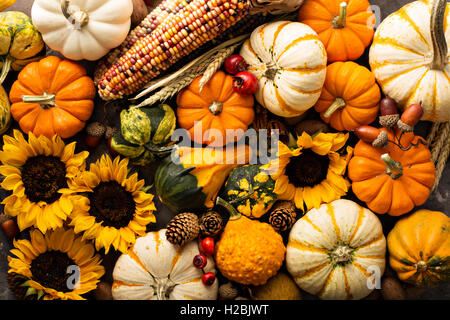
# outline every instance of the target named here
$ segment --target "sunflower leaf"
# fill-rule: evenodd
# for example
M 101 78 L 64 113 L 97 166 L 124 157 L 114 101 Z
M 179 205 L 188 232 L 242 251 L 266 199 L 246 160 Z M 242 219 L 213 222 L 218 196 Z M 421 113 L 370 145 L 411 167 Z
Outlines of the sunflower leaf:
M 29 287 L 26 292 L 25 295 L 25 297 L 32 295 L 33 295 L 37 294 L 37 290 L 31 287 Z

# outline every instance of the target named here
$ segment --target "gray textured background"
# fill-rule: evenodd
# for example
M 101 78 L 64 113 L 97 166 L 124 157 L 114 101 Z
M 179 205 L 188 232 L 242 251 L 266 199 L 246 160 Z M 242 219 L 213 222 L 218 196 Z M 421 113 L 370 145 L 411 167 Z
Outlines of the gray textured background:
M 448 163 L 438 188 L 421 208 L 425 208 L 450 213 L 450 203 L 449 199 L 450 181 L 450 167 Z M 8 269 L 7 260 L 7 256 L 12 244 L 10 240 L 6 239 L 3 233 L 0 231 L 0 300 L 4 300 L 13 299 L 6 282 L 6 273 Z M 388 15 L 411 1 L 405 0 L 370 0 L 371 5 L 377 5 L 380 7 L 381 19 L 383 19 Z M 448 284 L 428 290 L 419 297 L 421 299 L 450 299 L 450 284 Z M 166 225 L 173 215 L 172 213 L 162 206 L 155 197 L 156 205 L 158 209 L 157 219 L 157 223 L 150 228 L 156 230 Z M 29 15 L 33 0 L 17 0 L 16 4 L 7 10 L 23 11 Z M 391 228 L 397 219 L 389 216 L 379 216 L 386 233 Z M 110 271 L 118 254 L 110 254 L 104 257 L 105 265 L 110 266 L 106 276 L 107 280 L 111 278 Z M 90 161 L 97 159 L 99 155 L 108 151 L 104 142 L 97 149 L 91 152 Z M 430 124 L 428 123 L 421 123 L 416 133 L 426 137 Z M 103 108 L 100 106 L 101 102 L 97 101 L 96 109 L 94 117 L 101 117 Z M 148 183 L 151 183 L 151 175 L 147 173 L 153 169 L 149 168 L 142 172 L 142 177 L 148 178 Z M 15 79 L 16 74 L 12 73 L 5 84 L 7 91 L 11 81 Z M 93 63 L 84 63 L 88 70 L 92 72 Z M 0 199 L 3 199 L 6 195 L 4 191 L 0 190 Z M 72 139 L 82 141 L 82 136 L 78 135 Z M 78 144 L 77 149 L 83 148 L 83 144 Z M 305 294 L 306 299 L 313 298 Z M 47 54 L 51 53 L 48 50 Z M 113 119 L 113 122 L 118 121 Z

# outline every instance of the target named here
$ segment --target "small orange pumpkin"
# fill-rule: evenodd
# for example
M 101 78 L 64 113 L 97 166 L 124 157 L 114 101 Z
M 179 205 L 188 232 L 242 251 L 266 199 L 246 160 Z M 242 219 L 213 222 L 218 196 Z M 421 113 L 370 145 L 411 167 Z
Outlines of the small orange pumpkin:
M 423 205 L 430 195 L 430 188 L 434 185 L 436 171 L 428 147 L 418 140 L 422 139 L 411 132 L 401 135 L 401 145 L 405 147 L 414 144 L 407 152 L 391 142 L 385 148 L 377 148 L 368 143 L 361 140 L 355 146 L 353 156 L 348 165 L 348 175 L 352 182 L 352 188 L 354 193 L 360 200 L 365 202 L 372 211 L 381 214 L 387 213 L 393 216 L 398 216 L 409 212 L 416 206 Z M 388 141 L 394 141 L 394 135 L 392 131 L 388 131 Z
M 365 50 L 371 43 L 374 34 L 375 16 L 370 10 L 370 3 L 366 0 L 307 0 L 298 13 L 298 21 L 307 24 L 318 34 L 320 39 L 326 47 L 328 56 L 328 62 L 355 60 L 362 56 Z
M 49 56 L 39 61 L 28 64 L 19 74 L 10 91 L 11 109 L 12 116 L 19 124 L 21 129 L 27 134 L 32 131 L 35 136 L 43 135 L 51 139 L 56 134 L 63 138 L 70 138 L 83 129 L 87 120 L 91 117 L 94 107 L 95 87 L 91 78 L 87 77 L 85 68 L 79 64 L 68 60 L 64 60 L 56 56 Z
M 450 282 L 450 275 L 448 271 L 450 266 L 450 218 L 441 212 L 421 209 L 399 220 L 389 234 L 387 238 L 387 242 L 389 251 L 389 261 L 393 270 L 397 272 L 399 279 L 420 287 L 432 287 L 444 283 Z
M 351 131 L 362 125 L 367 125 L 375 121 L 379 110 L 379 104 L 381 97 L 381 93 L 374 76 L 370 70 L 353 62 L 350 61 L 346 62 L 337 62 L 330 64 L 327 68 L 327 73 L 324 87 L 321 95 L 315 106 L 315 110 L 321 114 L 321 118 L 335 129 L 339 131 Z
M 254 119 L 254 109 L 253 111 L 254 100 L 253 95 L 243 95 L 233 91 L 232 87 L 233 81 L 233 77 L 221 71 L 217 71 L 201 90 L 199 85 L 201 76 L 197 77 L 189 86 L 181 91 L 177 97 L 177 116 L 180 127 L 187 130 L 190 134 L 192 140 L 200 144 L 204 144 L 215 147 L 220 147 L 230 142 L 234 142 L 240 139 Z

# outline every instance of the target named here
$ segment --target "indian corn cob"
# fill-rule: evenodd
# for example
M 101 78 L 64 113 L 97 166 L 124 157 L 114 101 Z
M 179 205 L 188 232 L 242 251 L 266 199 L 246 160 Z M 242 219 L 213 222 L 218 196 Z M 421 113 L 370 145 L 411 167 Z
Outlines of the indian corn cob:
M 243 18 L 238 22 L 229 28 L 222 34 L 206 43 L 169 67 L 169 68 L 161 72 L 161 76 L 174 72 L 182 68 L 186 63 L 186 61 L 191 61 L 213 48 L 226 41 L 237 37 L 246 33 L 250 33 L 259 26 L 267 21 L 268 15 L 263 14 L 259 13 L 254 15 L 248 15 Z
M 157 7 L 150 12 L 147 16 L 138 26 L 133 29 L 121 45 L 110 52 L 97 64 L 94 74 L 94 81 L 97 85 L 103 75 L 112 65 L 118 61 L 120 57 L 128 51 L 137 41 L 153 32 L 169 15 L 176 14 L 181 7 L 180 6 L 186 0 L 163 0 Z
M 150 34 L 136 42 L 103 76 L 98 85 L 100 97 L 105 100 L 115 100 L 134 93 L 150 80 L 168 68 L 173 64 L 210 40 L 216 37 L 247 15 L 250 3 L 245 0 L 185 0 L 176 14 L 170 15 Z

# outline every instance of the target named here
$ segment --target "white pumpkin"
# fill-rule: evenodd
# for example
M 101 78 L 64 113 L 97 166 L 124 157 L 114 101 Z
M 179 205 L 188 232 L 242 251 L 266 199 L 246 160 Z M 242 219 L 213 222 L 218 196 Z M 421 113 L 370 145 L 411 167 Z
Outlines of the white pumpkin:
M 327 57 L 326 50 L 315 31 L 308 26 L 298 22 L 280 21 L 265 24 L 255 29 L 248 40 L 241 47 L 240 54 L 246 61 L 249 66 L 248 71 L 252 72 L 258 80 L 258 88 L 255 95 L 257 101 L 271 112 L 281 117 L 293 117 L 301 115 L 315 104 L 320 96 L 325 81 Z
M 289 234 L 286 256 L 286 267 L 300 288 L 323 299 L 339 300 L 344 299 L 360 299 L 370 294 L 377 284 L 385 269 L 385 261 L 386 241 L 380 221 L 374 213 L 350 200 L 340 199 L 311 210 L 295 223 Z
M 59 52 L 67 58 L 74 60 L 97 60 L 104 56 L 109 50 L 118 46 L 124 41 L 130 29 L 131 23 L 131 15 L 133 11 L 133 5 L 132 0 L 35 0 L 32 7 L 32 22 L 41 33 L 46 44 L 52 49 Z
M 411 104 L 421 102 L 424 112 L 422 119 L 437 122 L 443 122 L 450 121 L 450 56 L 448 56 L 448 47 L 450 43 L 450 4 L 444 0 L 440 0 L 430 1 L 416 1 L 408 4 L 386 18 L 377 29 L 370 51 L 369 60 L 371 68 L 384 93 L 397 101 L 403 109 Z
M 203 271 L 194 267 L 193 259 L 199 252 L 197 241 L 192 241 L 183 246 L 174 245 L 167 241 L 165 234 L 166 229 L 162 229 L 156 232 L 151 232 L 144 236 L 137 239 L 134 245 L 127 254 L 123 254 L 118 258 L 113 271 L 113 283 L 112 290 L 113 298 L 119 300 L 216 300 L 218 292 L 218 283 L 217 278 L 211 286 L 204 285 L 202 281 Z M 204 272 L 215 272 L 214 260 L 209 257 Z

